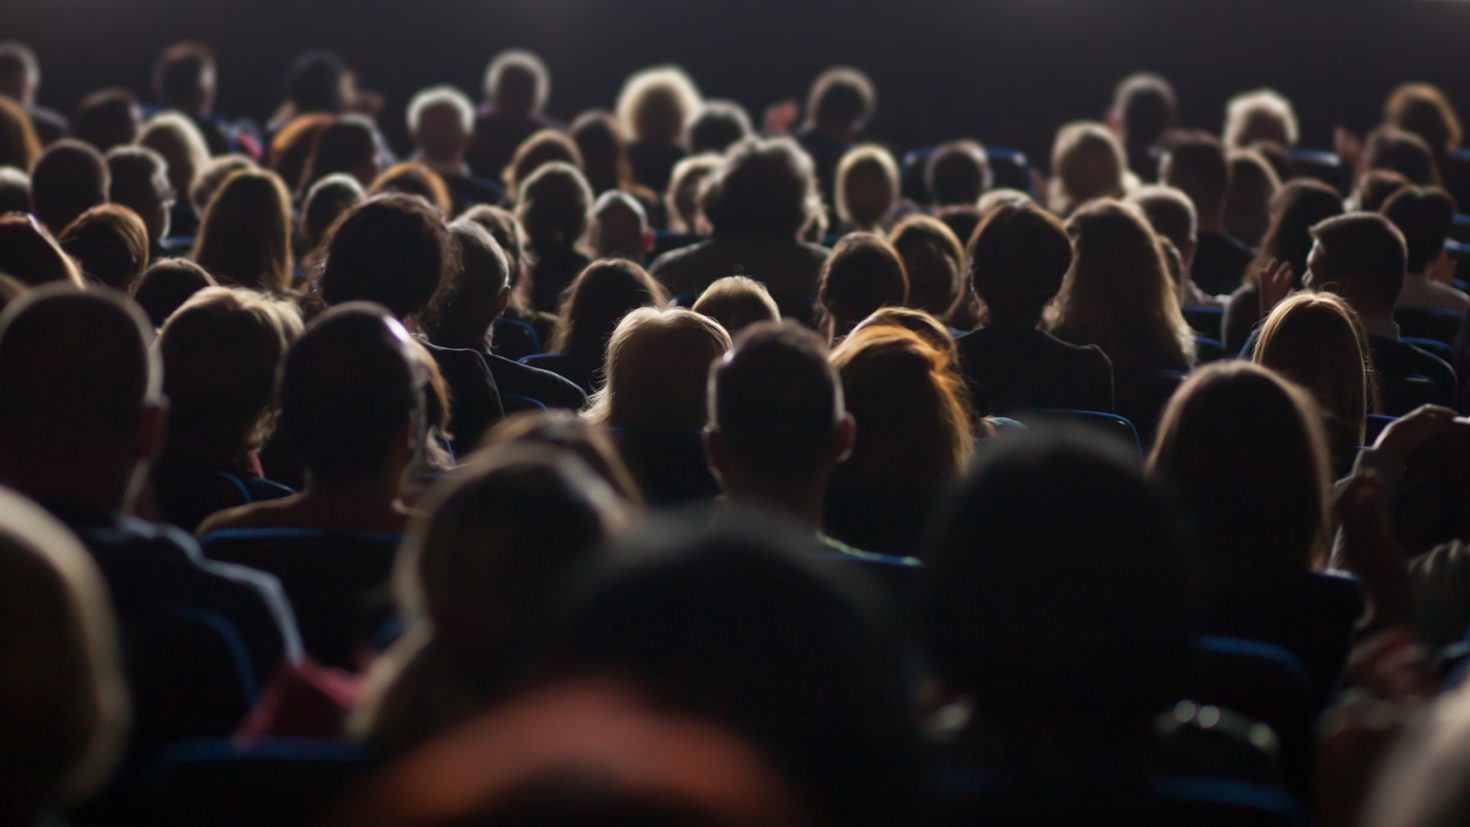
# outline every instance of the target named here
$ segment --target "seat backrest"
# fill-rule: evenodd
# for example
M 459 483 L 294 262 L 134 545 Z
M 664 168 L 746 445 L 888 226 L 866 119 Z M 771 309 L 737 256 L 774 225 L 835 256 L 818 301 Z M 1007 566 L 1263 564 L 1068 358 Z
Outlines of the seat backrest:
M 1106 412 L 1065 409 L 1044 409 L 1015 414 L 1015 418 L 1027 425 L 1037 425 L 1048 421 L 1073 424 L 1104 434 L 1109 438 L 1119 440 L 1142 457 L 1143 449 L 1137 430 L 1129 419 L 1119 414 Z
M 1377 414 L 1369 414 L 1366 419 L 1365 444 L 1372 445 L 1385 428 L 1394 421 L 1397 417 Z
M 1455 310 L 1436 308 L 1399 308 L 1394 311 L 1394 319 L 1400 328 L 1401 335 L 1413 341 L 1430 340 L 1447 345 L 1453 345 L 1459 333 L 1464 320 L 1464 313 Z M 1460 245 L 1465 247 L 1470 251 L 1470 245 Z M 1454 359 L 1448 359 L 1452 365 Z M 1470 261 L 1469 254 L 1466 261 Z
M 1120 371 L 1115 373 L 1115 391 L 1117 412 L 1130 420 L 1136 429 L 1143 444 L 1151 444 L 1156 426 L 1164 408 L 1173 394 L 1183 384 L 1186 374 L 1182 372 L 1165 370 L 1132 374 Z
M 1296 148 L 1289 150 L 1294 176 L 1300 178 L 1310 178 L 1322 181 L 1332 186 L 1344 195 L 1350 190 L 1352 171 L 1335 152 L 1320 150 Z
M 992 187 L 1017 189 L 1036 197 L 1029 159 L 1024 152 L 1016 149 L 992 146 L 986 146 L 986 152 L 993 175 Z
M 546 405 L 538 400 L 528 397 L 510 394 L 502 394 L 501 399 L 503 408 L 506 415 L 522 412 L 546 412 L 548 409 Z
M 542 347 L 540 336 L 532 325 L 522 321 L 501 316 L 494 324 L 497 331 L 503 328 L 515 328 L 521 335 L 526 336 L 533 347 L 533 352 L 539 352 Z
M 1194 339 L 1196 343 L 1196 361 L 1201 364 L 1205 364 L 1223 359 L 1227 356 L 1224 344 L 1216 339 L 1198 336 Z
M 1454 350 L 1449 344 L 1434 339 L 1403 336 L 1400 341 L 1414 346 L 1440 359 L 1453 366 L 1456 360 Z

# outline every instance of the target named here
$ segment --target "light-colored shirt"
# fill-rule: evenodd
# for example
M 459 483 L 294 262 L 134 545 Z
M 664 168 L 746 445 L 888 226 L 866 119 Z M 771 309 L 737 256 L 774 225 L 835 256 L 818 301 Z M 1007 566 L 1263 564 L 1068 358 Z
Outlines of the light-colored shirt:
M 1405 280 L 1397 302 L 1397 307 L 1412 308 L 1443 309 L 1463 312 L 1470 307 L 1470 295 L 1441 282 L 1433 280 L 1422 274 L 1409 274 Z

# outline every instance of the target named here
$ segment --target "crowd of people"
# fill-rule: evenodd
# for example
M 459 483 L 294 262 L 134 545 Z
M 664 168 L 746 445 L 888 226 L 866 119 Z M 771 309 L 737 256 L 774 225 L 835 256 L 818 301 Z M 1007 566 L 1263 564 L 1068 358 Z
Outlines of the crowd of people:
M 158 55 L 151 90 L 103 87 L 66 116 L 44 106 L 36 55 L 0 42 L 0 814 L 4 824 L 722 824 L 1318 824 L 1335 827 L 1461 823 L 1470 808 L 1470 420 L 1470 299 L 1456 266 L 1470 256 L 1470 162 L 1454 107 L 1433 85 L 1399 85 L 1371 134 L 1302 135 L 1289 100 L 1270 89 L 1242 92 L 1220 113 L 1181 112 L 1169 80 L 1146 72 L 1123 79 L 1097 119 L 1062 124 L 1045 165 L 969 136 L 900 151 L 868 133 L 879 95 L 858 68 L 823 71 L 804 100 L 753 113 L 669 65 L 634 73 L 611 108 L 553 118 L 548 67 L 526 50 L 494 56 L 478 102 L 451 85 L 426 87 L 402 107 L 412 147 L 391 147 L 379 127 L 397 114 L 333 52 L 309 51 L 290 66 L 282 105 L 266 119 L 231 119 L 216 111 L 216 58 L 202 42 L 177 43 Z

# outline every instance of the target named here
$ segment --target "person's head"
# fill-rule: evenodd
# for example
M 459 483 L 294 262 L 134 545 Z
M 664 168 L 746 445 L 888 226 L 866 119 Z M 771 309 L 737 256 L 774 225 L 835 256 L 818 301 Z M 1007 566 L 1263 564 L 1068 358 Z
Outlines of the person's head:
M 1264 322 L 1252 356 L 1252 361 L 1275 371 L 1312 393 L 1321 410 L 1333 454 L 1354 450 L 1364 442 L 1366 416 L 1369 412 L 1374 389 L 1371 380 L 1371 353 L 1359 317 L 1345 301 L 1332 293 L 1297 293 L 1277 304 Z
M 606 383 L 594 394 L 584 415 L 594 423 L 616 428 L 630 428 L 659 431 L 697 431 L 706 425 L 706 381 L 711 364 L 731 347 L 731 337 L 717 322 L 692 311 L 676 308 L 640 307 L 621 318 L 608 341 L 604 372 Z
M 1391 197 L 1381 206 L 1380 212 L 1392 222 L 1404 236 L 1407 248 L 1407 273 L 1424 275 L 1431 266 L 1447 254 L 1445 246 L 1457 209 L 1455 200 L 1447 191 L 1438 187 L 1406 187 Z
M 759 139 L 753 138 L 733 146 L 704 188 L 702 210 L 716 233 L 723 235 L 743 234 L 795 239 L 821 207 L 812 159 L 790 138 Z
M 593 221 L 589 241 L 595 255 L 600 258 L 626 258 L 633 261 L 642 262 L 653 248 L 654 234 L 642 205 L 630 195 L 622 191 L 610 190 L 600 195 L 593 207 Z
M 1312 226 L 1310 233 L 1315 243 L 1308 258 L 1308 272 L 1303 283 L 1309 289 L 1339 293 L 1363 319 L 1379 319 L 1391 316 L 1407 272 L 1408 249 L 1403 234 L 1383 215 L 1358 212 L 1330 218 Z
M 1425 83 L 1405 83 L 1395 88 L 1384 104 L 1384 123 L 1417 135 L 1425 141 L 1436 156 L 1441 158 L 1459 148 L 1463 135 L 1458 116 L 1446 95 L 1436 86 Z
M 375 126 L 367 117 L 359 115 L 348 115 L 338 118 L 322 129 L 315 140 L 300 189 L 304 190 L 317 180 L 331 173 L 344 172 L 351 174 L 365 187 L 370 185 L 380 172 L 378 139 Z
M 1285 184 L 1273 199 L 1270 208 L 1272 220 L 1262 241 L 1257 262 L 1258 266 L 1274 259 L 1290 263 L 1296 284 L 1301 284 L 1306 275 L 1308 258 L 1314 244 L 1311 228 L 1320 222 L 1343 213 L 1343 200 L 1335 189 L 1325 183 L 1311 179 L 1296 179 Z M 1247 282 L 1255 283 L 1259 267 L 1251 267 L 1247 273 Z
M 107 204 L 89 209 L 64 229 L 57 239 L 62 250 L 76 262 L 86 279 L 129 294 L 148 263 L 150 242 L 146 227 L 139 216 L 127 207 L 114 204 Z
M 1230 183 L 1225 204 L 1224 219 L 1226 232 L 1253 247 L 1259 245 L 1270 223 L 1270 202 L 1282 184 L 1270 164 L 1255 149 L 1231 150 L 1227 157 L 1230 168 Z
M 587 181 L 574 165 L 562 162 L 552 162 L 535 171 L 519 190 L 516 205 L 516 216 L 524 229 L 531 249 L 540 251 L 577 245 L 587 233 L 591 220 L 593 195 Z
M 908 295 L 908 279 L 903 260 L 892 246 L 881 236 L 870 233 L 851 233 L 840 240 L 829 255 L 821 272 L 817 298 L 831 324 L 829 334 L 836 339 L 843 336 L 870 314 L 884 307 L 904 305 Z
M 806 114 L 809 125 L 819 130 L 850 139 L 858 133 L 875 115 L 877 94 L 873 83 L 861 70 L 851 67 L 838 66 L 827 69 L 815 79 L 808 93 Z
M 965 256 L 962 244 L 949 227 L 939 220 L 925 215 L 911 215 L 900 221 L 888 234 L 888 240 L 903 261 L 908 283 L 906 305 L 943 318 L 952 310 L 962 295 L 962 272 L 965 265 Z
M 503 174 L 507 193 L 510 198 L 518 198 L 521 191 L 533 175 L 543 167 L 555 163 L 566 163 L 581 172 L 584 163 L 577 141 L 557 129 L 544 128 L 531 135 L 517 147 Z
M 927 543 L 922 620 L 929 657 L 950 690 L 970 696 L 977 714 L 975 734 L 999 744 L 1034 739 L 1119 742 L 1147 738 L 1151 721 L 1182 693 L 1196 600 L 1192 574 L 1171 504 L 1157 483 L 1146 479 L 1122 447 L 1070 432 L 1030 431 L 1003 436 L 988 449 L 942 509 Z M 1037 600 L 1054 601 L 1057 611 L 1036 612 Z
M 899 175 L 897 166 L 890 153 L 882 147 L 870 144 L 856 147 L 844 154 L 838 163 L 835 180 L 834 205 L 839 218 L 856 231 L 879 231 L 897 206 L 899 195 Z
M 560 454 L 573 456 L 580 460 L 629 506 L 641 506 L 643 497 L 632 475 L 607 431 L 586 421 L 572 411 L 554 409 L 547 411 L 531 411 L 512 414 L 494 425 L 482 439 L 476 450 L 476 457 L 513 450 L 518 446 L 542 446 Z
M 958 367 L 960 356 L 954 336 L 942 321 L 925 311 L 904 307 L 887 307 L 875 312 L 862 321 L 853 331 L 856 332 L 874 327 L 894 327 L 912 332 L 945 357 L 950 365 Z
M 473 136 L 475 113 L 469 97 L 453 86 L 441 85 L 427 88 L 416 94 L 410 103 L 407 112 L 407 122 L 410 138 L 426 157 L 434 161 L 446 163 L 460 163 Z
M 1148 463 L 1150 473 L 1168 482 L 1175 490 L 1186 515 L 1191 544 L 1215 583 L 1259 585 L 1308 571 L 1325 561 L 1329 480 L 1328 453 L 1320 414 L 1310 394 L 1266 368 L 1242 360 L 1209 365 L 1193 374 L 1174 395 L 1163 413 Z
M 338 113 L 345 109 L 349 101 L 351 82 L 348 68 L 341 58 L 328 50 L 314 49 L 301 54 L 293 63 L 286 78 L 287 97 L 296 114 L 319 112 L 326 113 Z
M 30 171 L 31 179 L 32 213 L 52 232 L 59 232 L 86 209 L 107 202 L 110 177 L 105 157 L 91 145 L 73 139 L 62 139 L 51 144 L 44 150 Z
M 1093 199 L 1122 197 L 1127 166 L 1126 159 L 1116 136 L 1100 123 L 1089 121 L 1078 121 L 1067 124 L 1058 130 L 1052 149 L 1051 164 L 1053 176 L 1048 197 L 1050 209 L 1062 215 L 1069 215 L 1083 204 Z
M 732 337 L 736 337 L 743 329 L 762 322 L 775 322 L 780 320 L 779 308 L 764 284 L 746 276 L 734 275 L 714 280 L 700 295 L 690 309 L 720 323 Z
M 24 106 L 29 106 L 33 101 L 41 79 L 40 65 L 33 50 L 23 43 L 12 40 L 0 42 L 0 95 L 11 98 Z
M 1111 125 L 1119 134 L 1121 140 L 1128 147 L 1155 147 L 1173 126 L 1177 116 L 1177 98 L 1172 85 L 1160 75 L 1144 72 L 1128 75 L 1116 88 L 1109 119 Z
M 238 172 L 256 169 L 258 165 L 247 155 L 239 153 L 231 153 L 210 158 L 194 177 L 193 185 L 178 195 L 187 197 L 196 214 L 202 216 L 210 201 L 223 183 L 231 176 Z M 275 167 L 271 167 L 287 184 L 295 179 Z
M 171 210 L 178 195 L 169 179 L 167 164 L 163 156 L 153 150 L 139 146 L 123 146 L 110 149 L 106 155 L 110 181 L 108 196 L 111 203 L 128 208 L 140 217 L 146 228 L 147 237 L 152 245 L 157 245 L 168 235 L 171 224 Z
M 975 205 L 992 183 L 992 173 L 985 150 L 979 143 L 971 140 L 962 140 L 941 144 L 931 153 L 925 165 L 924 174 L 926 188 L 932 205 L 940 208 L 952 205 Z
M 28 286 L 35 286 L 54 281 L 66 282 L 79 287 L 84 283 L 74 262 L 61 249 L 49 232 L 28 215 L 21 214 L 0 215 L 0 271 Z
M 601 110 L 590 110 L 579 115 L 571 124 L 570 135 L 576 146 L 581 166 L 594 193 L 603 194 L 611 190 L 619 190 L 628 187 L 633 182 L 633 172 L 629 158 L 622 124 L 611 113 Z
M 289 289 L 293 276 L 291 244 L 291 201 L 286 186 L 275 173 L 264 170 L 238 172 L 224 182 L 209 203 L 201 219 L 192 257 L 220 281 L 258 290 L 281 293 Z
M 461 214 L 457 220 L 467 220 L 475 222 L 487 230 L 497 243 L 505 256 L 510 270 L 510 285 L 513 291 L 519 283 L 526 265 L 526 240 L 524 230 L 512 212 L 501 207 L 481 204 L 470 208 Z
M 333 226 L 323 244 L 325 254 L 316 286 L 322 298 L 329 306 L 358 300 L 379 303 L 400 320 L 416 315 L 430 302 L 453 263 L 453 249 L 443 216 L 419 197 L 400 194 L 375 196 L 351 208 Z
M 22 105 L 9 98 L 0 96 L 0 166 L 14 167 L 23 170 L 29 170 L 39 155 L 41 147 L 30 118 Z
M 0 167 L 0 215 L 7 213 L 25 213 L 31 210 L 31 179 L 27 173 L 14 167 Z
M 105 781 L 119 759 L 130 715 L 119 649 L 118 632 L 102 575 L 77 537 L 39 507 L 14 493 L 0 490 L 0 629 L 5 630 L 0 653 L 0 739 L 8 745 L 0 760 L 0 819 L 17 825 L 44 822 L 83 801 Z
M 270 168 L 295 188 L 299 188 L 305 177 L 316 143 L 326 128 L 336 121 L 336 116 L 324 113 L 310 113 L 297 116 L 279 130 L 271 140 L 268 155 Z M 191 197 L 197 208 L 199 199 Z
M 198 128 L 189 117 L 177 112 L 166 112 L 152 116 L 144 126 L 138 140 L 138 144 L 156 151 L 165 158 L 171 183 L 177 192 L 188 194 L 200 172 L 208 165 L 210 157 L 207 144 Z
M 573 281 L 563 296 L 552 338 L 551 351 L 601 361 L 609 339 L 622 318 L 630 312 L 641 307 L 664 308 L 667 302 L 666 290 L 638 264 L 623 259 L 598 260 L 586 267 Z
M 492 103 L 497 112 L 526 117 L 538 115 L 548 99 L 550 91 L 550 78 L 548 69 L 540 57 L 526 50 L 515 49 L 500 52 L 488 66 L 484 77 L 483 92 L 486 100 Z
M 1422 186 L 1439 185 L 1441 181 L 1439 168 L 1432 149 L 1424 139 L 1414 133 L 1387 126 L 1373 130 L 1365 142 L 1361 164 L 1364 171 L 1379 169 L 1393 170 L 1405 176 L 1411 183 Z
M 216 64 L 213 52 L 206 44 L 196 41 L 184 41 L 169 46 L 158 57 L 153 66 L 153 94 L 166 108 L 179 110 L 192 115 L 207 115 L 211 112 L 216 86 Z
M 618 116 L 631 140 L 636 143 L 659 144 L 683 144 L 685 140 L 685 125 L 700 105 L 701 97 L 692 79 L 680 67 L 665 65 L 641 70 L 628 78 L 619 95 L 616 108 Z
M 275 419 L 274 392 L 278 370 L 290 344 L 302 334 L 301 314 L 291 305 L 242 288 L 211 287 L 197 292 L 167 319 L 159 335 L 157 348 L 164 368 L 164 391 L 169 403 L 168 454 L 192 460 L 233 464 L 260 447 L 270 432 Z
M 450 192 L 442 177 L 423 163 L 409 161 L 398 163 L 386 169 L 372 181 L 366 192 L 367 197 L 388 193 L 400 193 L 419 197 L 436 209 L 447 219 L 453 208 Z
M 687 126 L 690 152 L 696 154 L 709 152 L 719 154 L 724 152 L 731 146 L 751 136 L 754 132 L 749 115 L 743 106 L 735 102 L 726 100 L 706 100 L 692 116 Z
M 999 206 L 986 216 L 970 241 L 967 253 L 970 284 L 974 292 L 988 307 L 992 324 L 1032 330 L 1040 323 L 1044 309 L 1056 297 L 1073 262 L 1073 244 L 1059 218 L 1033 204 L 1023 203 Z
M 492 326 L 504 311 L 510 299 L 510 270 L 507 258 L 494 237 L 482 226 L 474 221 L 461 218 L 449 225 L 451 241 L 455 249 L 457 262 L 420 319 L 420 324 L 432 343 L 447 347 L 484 349 Z
M 1370 212 L 1380 212 L 1383 204 L 1398 191 L 1413 185 L 1403 175 L 1393 170 L 1379 169 L 1367 171 L 1359 177 L 1354 187 L 1349 203 L 1352 209 Z
M 1193 203 L 1185 193 L 1175 188 L 1164 185 L 1140 187 L 1129 195 L 1126 202 L 1138 208 L 1149 222 L 1156 235 L 1170 242 L 1180 254 L 1181 263 L 1186 270 L 1191 265 L 1197 244 L 1197 218 Z
M 308 189 L 302 204 L 299 228 L 301 238 L 311 249 L 315 249 L 325 238 L 330 228 L 343 214 L 366 198 L 363 187 L 357 179 L 346 173 L 334 173 L 319 180 Z
M 141 112 L 138 100 L 131 90 L 119 87 L 111 87 L 92 92 L 83 98 L 70 122 L 71 134 L 103 153 L 114 146 L 133 143 L 139 136 L 141 125 Z
M 1222 143 L 1213 136 L 1203 131 L 1181 131 L 1173 134 L 1167 142 L 1165 152 L 1160 164 L 1160 181 L 1184 192 L 1194 204 L 1200 229 L 1218 233 L 1223 227 L 1225 203 L 1230 187 L 1230 168 Z
M 213 287 L 219 284 L 202 267 L 185 258 L 165 258 L 155 262 L 146 269 L 138 281 L 132 299 L 144 312 L 153 328 L 160 328 L 171 314 L 197 293 L 207 287 Z
M 708 231 L 701 210 L 703 188 L 721 167 L 722 161 L 719 156 L 712 154 L 699 154 L 681 159 L 673 168 L 667 192 L 663 195 L 669 230 L 693 234 L 704 234 Z
M 1195 337 L 1182 316 L 1176 291 L 1155 234 L 1140 211 L 1116 201 L 1105 200 L 1083 207 L 1066 224 L 1074 249 L 1072 266 L 1056 300 L 1057 324 L 1075 342 L 1098 345 L 1120 371 L 1147 364 L 1157 365 L 1161 356 L 1171 363 L 1188 362 L 1193 354 Z
M 367 303 L 349 303 L 330 309 L 317 318 L 285 356 L 278 387 L 279 428 L 289 448 L 308 471 L 308 485 L 341 486 L 365 481 L 398 481 L 417 447 L 425 415 L 424 376 L 409 348 L 409 336 L 400 323 L 381 308 Z
M 1237 95 L 1228 101 L 1222 137 L 1225 146 L 1230 149 L 1243 149 L 1258 141 L 1269 141 L 1288 147 L 1295 146 L 1299 136 L 1296 116 L 1290 101 L 1276 91 L 1269 89 L 1258 89 Z

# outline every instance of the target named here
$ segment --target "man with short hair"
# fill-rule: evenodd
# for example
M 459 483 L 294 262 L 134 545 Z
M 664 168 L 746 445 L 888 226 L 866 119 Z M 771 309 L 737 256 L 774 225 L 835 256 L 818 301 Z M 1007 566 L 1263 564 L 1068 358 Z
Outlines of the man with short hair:
M 111 180 L 108 193 L 109 201 L 130 208 L 142 218 L 148 231 L 151 260 L 171 254 L 162 243 L 169 233 L 171 212 L 177 196 L 169 180 L 166 160 L 157 152 L 146 147 L 131 145 L 115 147 L 107 152 L 106 158 Z
M 22 105 L 30 117 L 37 136 L 43 145 L 49 144 L 66 136 L 68 132 L 68 121 L 63 115 L 36 103 L 36 96 L 41 80 L 40 66 L 34 52 L 25 44 L 15 41 L 0 43 L 0 94 L 11 98 Z
M 1172 244 L 1179 253 L 1180 265 L 1179 301 L 1182 306 L 1196 306 L 1221 304 L 1220 297 L 1208 295 L 1194 283 L 1191 272 L 1198 245 L 1197 217 L 1193 203 L 1186 194 L 1176 188 L 1164 185 L 1153 185 L 1139 188 L 1128 195 L 1126 201 L 1138 207 L 1147 219 L 1155 233 Z
M 1226 233 L 1224 222 L 1226 203 L 1230 182 L 1230 169 L 1221 142 L 1213 136 L 1200 131 L 1175 133 L 1170 140 L 1159 166 L 1160 182 L 1183 191 L 1193 203 L 1197 219 L 1197 245 L 1191 270 L 1192 277 L 1199 288 L 1212 295 L 1229 294 L 1239 287 L 1247 269 L 1255 257 L 1253 249 Z
M 464 158 L 474 139 L 475 112 L 469 98 L 452 86 L 442 85 L 421 90 L 411 101 L 407 111 L 407 123 L 410 137 L 417 149 L 414 159 L 436 172 L 449 188 L 455 215 L 480 204 L 499 204 L 504 198 L 504 189 L 494 182 L 475 176 Z
M 1129 169 L 1143 181 L 1151 182 L 1157 179 L 1159 146 L 1164 136 L 1173 126 L 1177 116 L 1177 99 L 1172 85 L 1162 76 L 1147 72 L 1139 72 L 1128 76 L 1117 86 L 1108 118 L 1108 124 L 1118 136 L 1127 157 Z
M 477 176 L 497 181 L 518 147 L 531 135 L 544 128 L 561 128 L 559 124 L 548 118 L 543 111 L 550 89 L 549 70 L 538 56 L 526 50 L 512 49 L 497 54 L 486 70 L 483 101 L 473 129 L 474 138 L 467 155 L 467 162 Z
M 196 41 L 182 41 L 167 47 L 158 57 L 153 68 L 153 92 L 158 104 L 156 111 L 178 111 L 190 118 L 205 139 L 211 156 L 243 151 L 258 159 L 262 155 L 258 136 L 247 133 L 214 113 L 217 83 L 217 67 L 214 54 L 206 44 Z
M 31 211 L 54 235 L 58 234 L 78 216 L 91 207 L 107 203 L 111 176 L 103 154 L 90 145 L 74 139 L 63 139 L 47 147 L 31 170 Z
M 1470 296 L 1447 283 L 1454 266 L 1445 245 L 1457 211 L 1453 197 L 1441 187 L 1410 187 L 1401 188 L 1384 203 L 1379 211 L 1399 228 L 1405 238 L 1408 252 L 1406 277 L 1396 306 L 1400 308 L 1444 309 L 1463 312 L 1470 307 Z
M 870 79 L 860 70 L 850 67 L 833 67 L 823 72 L 813 83 L 808 96 L 805 124 L 795 137 L 801 146 L 812 158 L 823 203 L 829 206 L 835 204 L 834 193 L 837 167 L 842 157 L 853 145 L 858 135 L 873 116 L 876 109 L 876 92 Z

